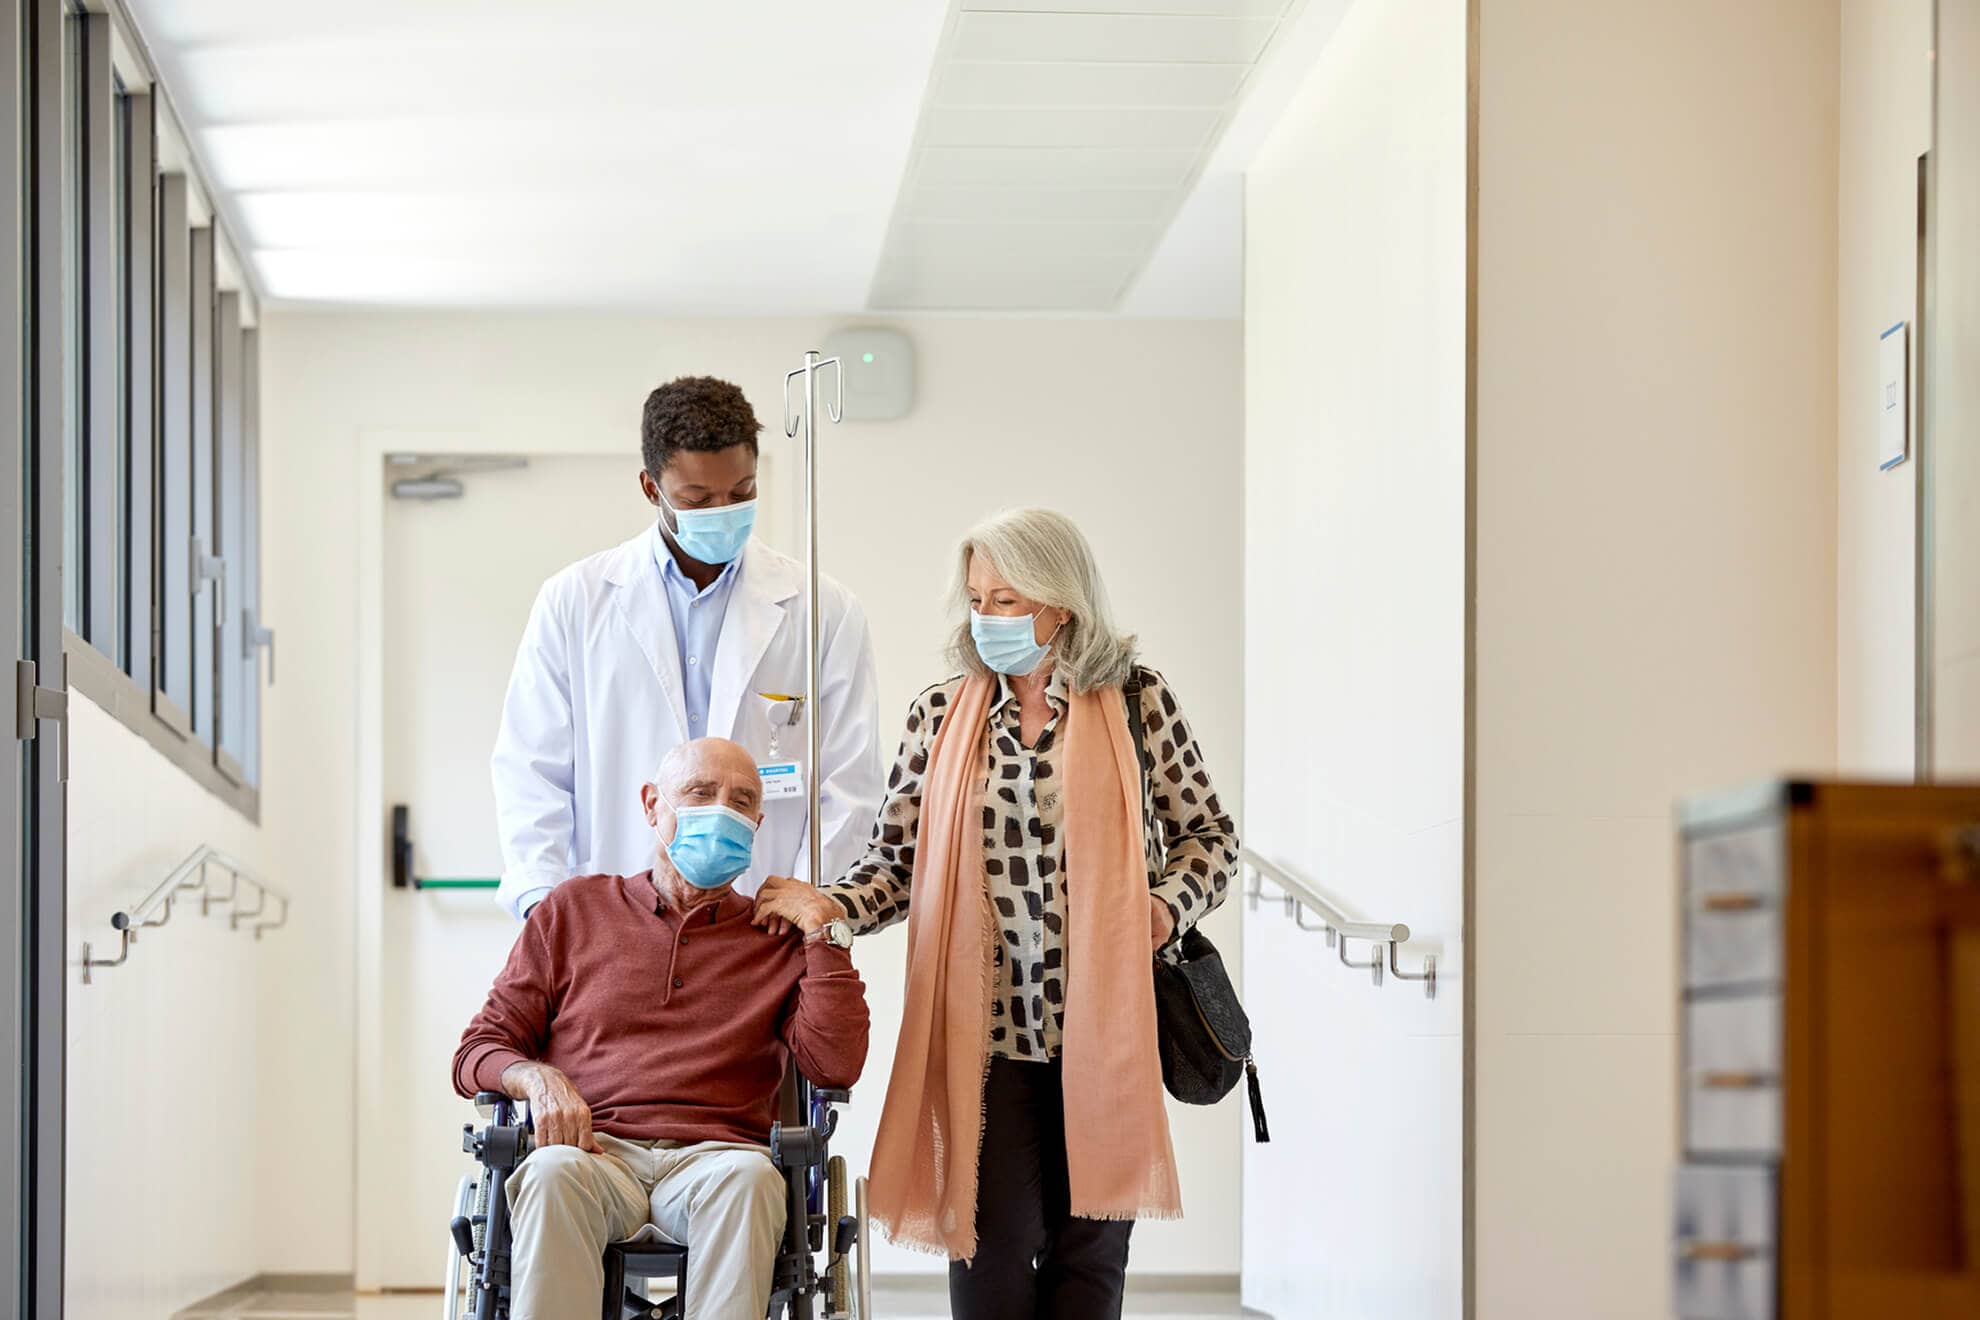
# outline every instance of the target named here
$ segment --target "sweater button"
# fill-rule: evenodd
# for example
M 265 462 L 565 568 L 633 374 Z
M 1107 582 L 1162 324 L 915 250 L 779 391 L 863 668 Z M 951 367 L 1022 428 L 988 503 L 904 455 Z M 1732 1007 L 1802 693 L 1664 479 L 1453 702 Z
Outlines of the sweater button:
M 684 984 L 683 979 L 679 977 L 675 977 L 672 983 L 675 988 L 681 988 Z

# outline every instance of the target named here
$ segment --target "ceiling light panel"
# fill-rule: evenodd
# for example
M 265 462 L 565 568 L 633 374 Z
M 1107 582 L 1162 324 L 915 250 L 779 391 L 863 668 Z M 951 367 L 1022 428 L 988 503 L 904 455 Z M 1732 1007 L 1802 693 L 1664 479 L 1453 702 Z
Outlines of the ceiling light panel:
M 1156 250 L 1242 98 L 1256 62 L 1304 0 L 954 0 L 869 298 L 875 309 L 1019 308 L 1112 311 Z

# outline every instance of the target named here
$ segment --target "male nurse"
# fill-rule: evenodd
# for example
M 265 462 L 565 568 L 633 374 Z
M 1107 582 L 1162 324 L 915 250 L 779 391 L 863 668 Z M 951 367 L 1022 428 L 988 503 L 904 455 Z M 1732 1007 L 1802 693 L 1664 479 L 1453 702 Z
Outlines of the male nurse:
M 756 760 L 763 780 L 763 817 L 749 872 L 735 887 L 747 897 L 772 873 L 825 883 L 846 871 L 867 841 L 881 794 L 875 668 L 866 618 L 855 596 L 828 577 L 820 580 L 822 690 L 807 695 L 805 567 L 755 538 L 759 422 L 738 386 L 710 377 L 689 377 L 655 388 L 643 407 L 640 490 L 658 514 L 650 530 L 563 569 L 542 585 L 518 650 L 491 765 L 505 866 L 497 900 L 518 918 L 571 875 L 637 873 L 650 865 L 651 829 L 625 785 L 639 783 L 675 746 L 713 735 L 740 743 Z M 806 776 L 818 778 L 823 877 L 808 875 Z M 807 720 L 820 720 L 820 764 L 807 766 Z

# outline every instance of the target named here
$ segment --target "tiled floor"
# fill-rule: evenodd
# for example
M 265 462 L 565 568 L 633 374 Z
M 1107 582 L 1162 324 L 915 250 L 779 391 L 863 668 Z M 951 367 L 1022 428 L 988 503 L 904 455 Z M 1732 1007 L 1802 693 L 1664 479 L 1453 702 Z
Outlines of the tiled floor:
M 328 1320 L 442 1320 L 445 1311 L 439 1296 L 354 1296 L 349 1293 L 260 1293 L 230 1301 L 223 1309 L 183 1312 L 178 1320 Z M 1131 1298 L 1125 1314 L 1134 1317 L 1161 1317 L 1165 1320 L 1231 1320 L 1243 1314 L 1234 1295 L 1160 1292 Z M 926 1289 L 875 1292 L 874 1309 L 880 1320 L 947 1320 L 946 1298 L 938 1291 Z

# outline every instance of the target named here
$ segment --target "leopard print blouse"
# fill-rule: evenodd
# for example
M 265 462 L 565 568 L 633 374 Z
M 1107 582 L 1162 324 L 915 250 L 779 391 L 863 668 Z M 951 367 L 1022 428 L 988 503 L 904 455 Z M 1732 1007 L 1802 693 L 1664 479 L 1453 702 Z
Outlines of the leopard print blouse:
M 990 900 L 1002 926 L 997 947 L 990 1047 L 993 1056 L 1043 1061 L 1058 1055 L 1063 1027 L 1065 894 L 1062 867 L 1059 731 L 1066 704 L 1066 684 L 1056 672 L 1045 691 L 1053 714 L 1032 749 L 1021 745 L 1018 698 L 1002 678 L 990 712 L 987 763 L 978 781 L 983 808 L 984 865 Z M 1138 670 L 1149 769 L 1143 785 L 1143 812 L 1150 890 L 1169 906 L 1180 933 L 1221 903 L 1237 864 L 1238 843 L 1233 821 L 1220 805 L 1193 734 L 1162 676 L 1146 668 Z M 901 748 L 867 852 L 840 882 L 825 889 L 838 900 L 857 934 L 880 929 L 907 916 L 923 785 L 936 735 L 963 680 L 960 675 L 923 692 L 910 706 Z

